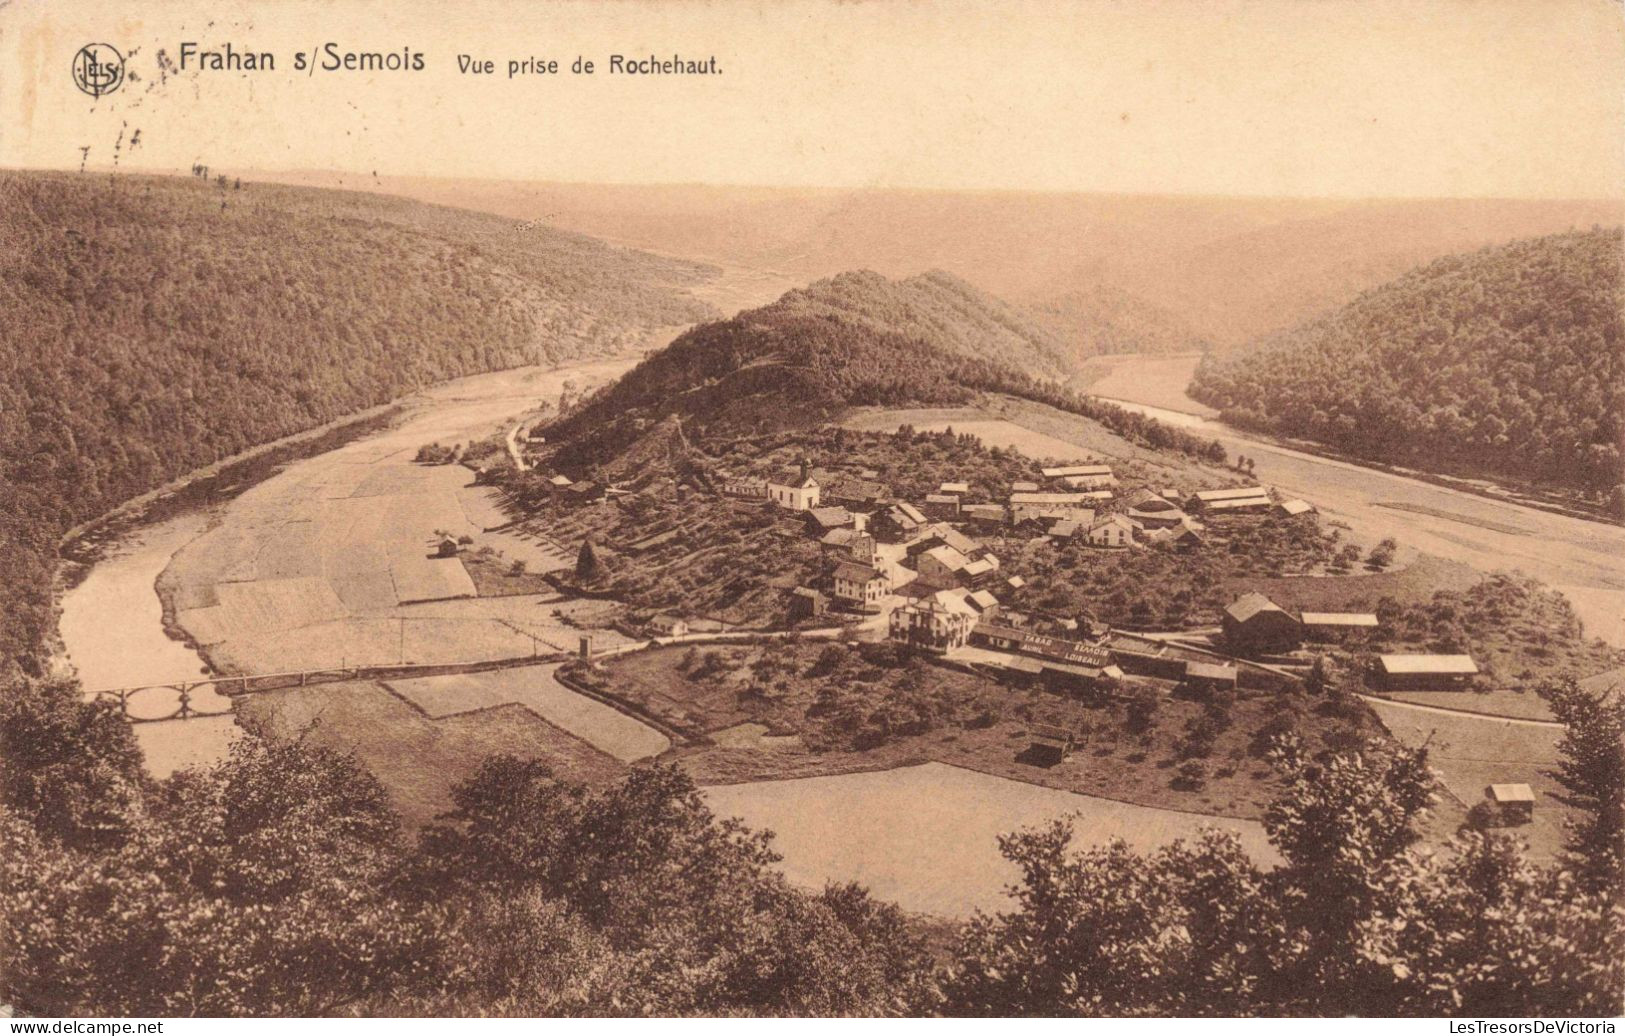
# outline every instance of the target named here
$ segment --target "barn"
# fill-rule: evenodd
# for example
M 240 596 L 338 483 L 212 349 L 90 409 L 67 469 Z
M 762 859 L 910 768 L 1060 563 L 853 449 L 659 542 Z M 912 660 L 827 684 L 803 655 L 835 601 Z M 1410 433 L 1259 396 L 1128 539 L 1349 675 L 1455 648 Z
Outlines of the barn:
M 1380 687 L 1385 690 L 1455 690 L 1468 686 L 1479 671 L 1475 661 L 1468 655 L 1428 654 L 1385 654 L 1378 657 L 1377 674 Z
M 1299 622 L 1263 594 L 1251 592 L 1237 599 L 1224 610 L 1221 620 L 1225 639 L 1231 648 L 1241 653 L 1275 652 L 1295 649 L 1301 641 L 1301 626 Z

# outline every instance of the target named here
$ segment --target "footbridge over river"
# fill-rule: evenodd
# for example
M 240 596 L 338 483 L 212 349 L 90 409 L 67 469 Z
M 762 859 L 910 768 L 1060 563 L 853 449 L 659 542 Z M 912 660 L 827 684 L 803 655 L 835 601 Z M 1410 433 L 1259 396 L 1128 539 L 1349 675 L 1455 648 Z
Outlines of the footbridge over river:
M 456 663 L 357 665 L 266 674 L 199 677 L 195 680 L 102 689 L 88 693 L 92 700 L 117 704 L 121 715 L 130 723 L 155 723 L 227 715 L 232 712 L 234 700 L 243 696 L 291 688 L 363 680 L 381 680 L 477 672 L 558 662 L 573 656 L 554 652 L 509 659 Z
M 560 662 L 573 658 L 599 659 L 658 646 L 694 643 L 716 643 L 797 637 L 805 639 L 833 639 L 847 633 L 850 627 L 833 627 L 801 631 L 742 631 L 702 632 L 636 641 L 594 650 L 590 636 L 583 636 L 577 652 L 538 652 L 518 657 L 446 663 L 392 663 L 344 666 L 264 674 L 203 676 L 193 680 L 153 683 L 87 691 L 88 699 L 116 704 L 122 716 L 131 723 L 154 723 L 229 715 L 235 698 L 289 688 L 363 680 L 372 681 L 482 672 Z

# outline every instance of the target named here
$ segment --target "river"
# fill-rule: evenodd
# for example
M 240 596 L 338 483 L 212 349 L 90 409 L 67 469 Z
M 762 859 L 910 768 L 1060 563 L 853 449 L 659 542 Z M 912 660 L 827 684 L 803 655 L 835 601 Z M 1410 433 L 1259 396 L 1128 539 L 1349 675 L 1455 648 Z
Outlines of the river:
M 194 681 L 207 672 L 206 663 L 194 649 L 167 634 L 155 583 L 175 552 L 197 537 L 206 525 L 207 515 L 193 512 L 135 530 L 112 547 L 79 584 L 63 595 L 59 628 L 66 660 L 76 673 L 88 697 L 101 690 Z M 184 767 L 206 763 L 223 756 L 239 732 L 232 717 L 221 716 L 160 723 L 137 723 L 133 727 L 151 773 L 162 778 Z M 156 686 L 131 698 L 132 715 L 167 715 L 178 707 L 177 695 Z M 191 705 L 208 712 L 229 708 L 230 702 L 204 687 L 193 695 Z
M 157 719 L 176 712 L 179 696 L 162 685 L 197 680 L 209 670 L 201 654 L 168 634 L 156 585 L 159 577 L 202 543 L 234 534 L 243 523 L 244 501 L 263 494 L 266 486 L 295 486 L 318 480 L 359 454 L 380 454 L 409 461 L 414 447 L 430 440 L 456 442 L 483 434 L 544 401 L 555 399 L 566 379 L 586 388 L 618 375 L 632 360 L 593 361 L 554 370 L 529 368 L 467 378 L 430 389 L 406 401 L 408 413 L 401 422 L 340 449 L 289 464 L 261 485 L 207 513 L 190 513 L 132 530 L 113 546 L 80 583 L 62 595 L 59 629 L 65 664 L 75 672 L 88 697 L 113 688 L 145 688 L 129 698 L 132 717 Z M 163 778 L 179 769 L 222 759 L 240 731 L 231 715 L 134 724 L 150 773 Z M 340 658 L 291 657 L 249 660 L 248 672 L 282 671 L 341 664 Z M 206 686 L 193 690 L 190 705 L 203 713 L 228 710 L 231 703 Z M 264 543 L 244 541 L 230 560 L 249 567 L 264 560 Z M 429 469 L 459 482 L 466 482 L 466 469 Z M 383 661 L 387 658 L 350 654 L 349 661 Z M 399 510 L 410 512 L 419 501 L 403 499 Z M 525 545 L 509 544 L 510 552 Z

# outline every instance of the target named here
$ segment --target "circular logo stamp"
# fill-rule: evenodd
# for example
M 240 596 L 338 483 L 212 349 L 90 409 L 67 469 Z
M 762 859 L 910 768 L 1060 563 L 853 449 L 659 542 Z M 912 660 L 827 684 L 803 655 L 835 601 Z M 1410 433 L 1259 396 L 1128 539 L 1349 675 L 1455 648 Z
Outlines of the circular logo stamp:
M 75 55 L 72 68 L 74 82 L 81 91 L 98 98 L 114 91 L 123 83 L 125 75 L 125 61 L 121 53 L 111 45 L 103 43 L 92 43 L 81 47 Z

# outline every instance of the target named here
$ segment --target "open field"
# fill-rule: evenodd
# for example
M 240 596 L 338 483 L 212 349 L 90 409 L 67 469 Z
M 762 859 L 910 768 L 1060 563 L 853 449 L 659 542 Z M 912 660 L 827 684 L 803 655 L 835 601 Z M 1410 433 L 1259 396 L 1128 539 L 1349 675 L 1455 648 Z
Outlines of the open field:
M 1076 813 L 1077 843 L 1099 845 L 1120 837 L 1142 851 L 1197 834 L 1205 826 L 1236 831 L 1253 858 L 1268 866 L 1278 861 L 1259 824 L 1148 808 L 1038 787 L 935 762 L 885 771 L 706 788 L 707 801 L 719 815 L 740 817 L 750 826 L 775 831 L 775 847 L 785 858 L 781 866 L 792 882 L 818 888 L 826 881 L 858 881 L 878 897 L 913 911 L 958 918 L 1008 905 L 1004 887 L 1020 878 L 1017 870 L 997 853 L 996 836 Z
M 1484 715 L 1490 717 L 1504 717 L 1551 722 L 1554 716 L 1545 701 L 1534 691 L 1521 691 L 1511 688 L 1496 688 L 1487 692 L 1467 691 L 1419 691 L 1373 692 L 1371 696 L 1398 702 Z
M 522 705 L 510 704 L 438 719 L 431 718 L 376 683 L 361 681 L 255 694 L 245 699 L 239 707 L 243 723 L 279 736 L 303 736 L 340 751 L 352 752 L 383 784 L 410 826 L 422 825 L 450 807 L 449 789 L 472 774 L 487 756 L 502 753 L 545 760 L 560 776 L 593 783 L 613 779 L 625 772 L 622 763 L 548 723 Z
M 1425 505 L 1397 502 L 1378 501 L 1375 506 L 1427 515 L 1512 535 L 1529 535 L 1533 531 L 1527 527 L 1480 517 L 1476 517 Z
M 556 664 L 389 681 L 384 686 L 435 719 L 516 703 L 611 756 L 628 763 L 663 753 L 671 744 L 664 735 L 622 712 L 572 691 L 555 680 Z
M 460 465 L 419 465 L 413 459 L 419 445 L 437 441 L 448 444 L 480 438 L 501 426 L 509 416 L 557 395 L 565 379 L 587 386 L 617 376 L 630 362 L 622 359 L 555 371 L 524 369 L 468 379 L 415 396 L 399 426 L 326 454 L 296 463 L 220 508 L 207 530 L 176 553 L 158 583 L 176 623 L 216 666 L 229 671 L 262 672 L 357 663 L 469 661 L 572 648 L 577 631 L 551 614 L 558 602 L 550 593 L 481 598 L 461 559 L 432 558 L 439 535 L 470 536 L 473 550 L 490 546 L 509 565 L 520 560 L 533 572 L 567 563 L 550 544 L 515 533 L 485 530 L 506 519 L 487 488 L 473 486 L 473 473 Z
M 1340 575 L 1265 577 L 1250 576 L 1231 580 L 1227 587 L 1234 595 L 1256 590 L 1290 611 L 1364 611 L 1372 609 L 1381 598 L 1390 597 L 1403 603 L 1425 603 L 1439 590 L 1465 590 L 1482 581 L 1483 574 L 1461 563 L 1423 555 L 1402 567 L 1379 573 L 1363 572 Z
M 1235 473 L 1203 465 L 1172 453 L 1161 453 L 1130 443 L 1091 420 L 1037 403 L 989 394 L 975 407 L 951 408 L 861 409 L 853 412 L 842 424 L 857 430 L 892 432 L 905 423 L 920 431 L 942 431 L 951 427 L 957 433 L 974 434 L 987 446 L 1016 449 L 1036 461 L 1052 460 L 1064 463 L 1104 462 L 1123 467 L 1119 477 L 1137 478 L 1149 484 L 1170 485 L 1184 489 L 1241 484 Z
M 1439 772 L 1445 788 L 1467 808 L 1483 799 L 1486 786 L 1492 783 L 1528 783 L 1538 795 L 1532 823 L 1511 829 L 1528 840 L 1535 859 L 1548 862 L 1563 843 L 1563 820 L 1568 812 L 1561 787 L 1549 774 L 1559 757 L 1556 747 L 1562 732 L 1559 726 L 1497 719 L 1390 702 L 1370 701 L 1370 706 L 1398 741 L 1412 746 L 1427 745 L 1431 765 Z

